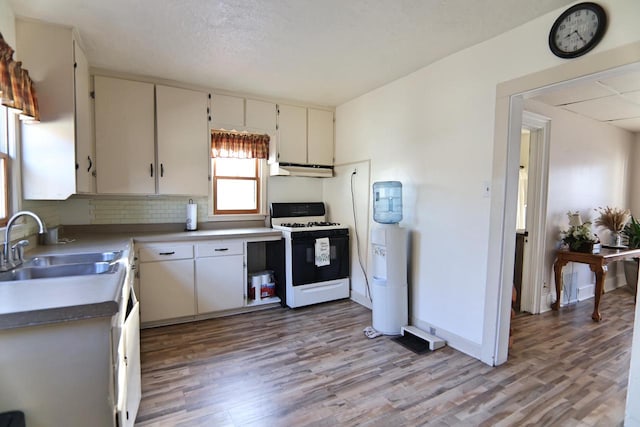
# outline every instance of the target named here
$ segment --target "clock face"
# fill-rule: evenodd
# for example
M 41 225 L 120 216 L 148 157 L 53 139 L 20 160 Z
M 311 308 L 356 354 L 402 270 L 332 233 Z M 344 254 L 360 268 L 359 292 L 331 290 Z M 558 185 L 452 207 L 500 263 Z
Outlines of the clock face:
M 556 55 L 563 58 L 573 58 L 584 54 L 591 50 L 601 39 L 606 28 L 606 15 L 603 9 L 599 5 L 592 3 L 580 3 L 566 10 L 555 22 L 549 34 L 549 45 L 552 52 Z

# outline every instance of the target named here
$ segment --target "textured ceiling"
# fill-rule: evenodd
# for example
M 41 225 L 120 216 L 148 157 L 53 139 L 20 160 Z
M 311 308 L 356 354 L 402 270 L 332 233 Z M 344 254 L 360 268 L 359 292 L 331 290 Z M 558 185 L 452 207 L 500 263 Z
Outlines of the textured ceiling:
M 196 0 L 9 0 L 16 15 L 77 27 L 91 66 L 178 81 L 211 88 L 300 101 L 330 106 L 335 106 L 414 71 L 450 54 L 488 39 L 546 13 L 569 4 L 570 0 Z M 546 34 L 539 34 L 540 39 L 546 43 Z

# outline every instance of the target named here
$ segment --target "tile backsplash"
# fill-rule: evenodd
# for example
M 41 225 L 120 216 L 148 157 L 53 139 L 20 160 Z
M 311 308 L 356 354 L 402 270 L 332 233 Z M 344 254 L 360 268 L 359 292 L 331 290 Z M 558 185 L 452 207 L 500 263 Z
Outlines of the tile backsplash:
M 67 224 L 107 224 L 182 223 L 186 218 L 186 206 L 191 198 L 198 206 L 198 217 L 200 221 L 207 218 L 207 207 L 208 199 L 204 197 L 200 198 L 178 197 L 154 197 L 152 198 L 99 198 L 94 199 L 72 198 L 66 201 L 60 202 L 60 212 L 61 222 Z

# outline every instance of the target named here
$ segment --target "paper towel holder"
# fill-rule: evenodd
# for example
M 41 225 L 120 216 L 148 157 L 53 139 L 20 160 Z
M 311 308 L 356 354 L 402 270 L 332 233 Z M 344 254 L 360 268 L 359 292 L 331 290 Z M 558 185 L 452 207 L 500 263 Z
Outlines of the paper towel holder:
M 185 231 L 197 231 L 197 204 L 192 200 L 194 199 L 189 199 L 189 203 L 187 204 L 186 217 Z

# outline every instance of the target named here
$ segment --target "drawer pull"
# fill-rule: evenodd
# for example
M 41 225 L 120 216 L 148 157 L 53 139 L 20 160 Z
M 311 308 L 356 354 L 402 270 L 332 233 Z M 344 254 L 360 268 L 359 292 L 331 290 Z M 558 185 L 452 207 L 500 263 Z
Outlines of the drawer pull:
M 217 248 L 213 250 L 217 252 L 222 251 L 226 251 L 230 249 L 227 248 Z
M 175 251 L 170 251 L 172 252 L 160 252 L 159 255 L 167 256 L 170 255 L 174 255 L 175 253 Z

